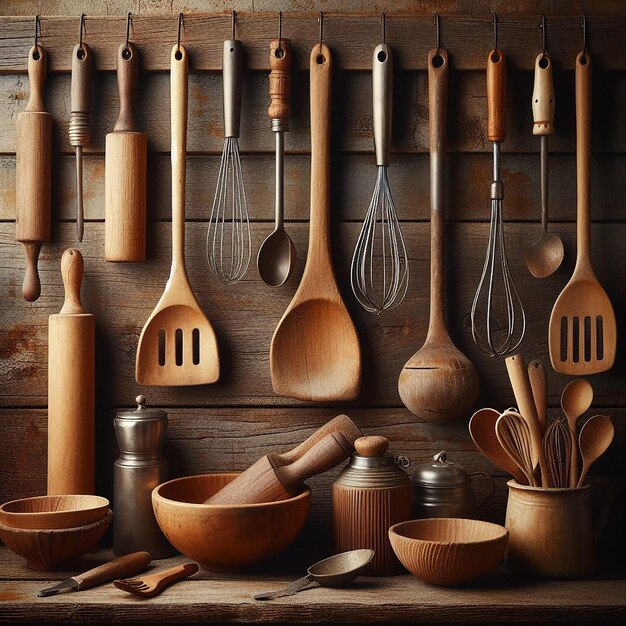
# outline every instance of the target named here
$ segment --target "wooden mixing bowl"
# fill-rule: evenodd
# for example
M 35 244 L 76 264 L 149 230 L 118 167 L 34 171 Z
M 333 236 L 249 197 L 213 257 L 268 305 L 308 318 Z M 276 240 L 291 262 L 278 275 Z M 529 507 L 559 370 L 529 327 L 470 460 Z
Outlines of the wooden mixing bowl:
M 0 506 L 0 523 L 6 526 L 23 529 L 69 529 L 94 523 L 106 516 L 109 508 L 109 501 L 104 497 L 89 495 L 54 495 L 50 496 L 39 496 L 10 501 Z
M 71 568 L 78 558 L 95 549 L 112 520 L 113 513 L 109 510 L 106 516 L 94 523 L 78 527 L 65 529 L 22 529 L 10 527 L 0 523 L 0 539 L 15 553 L 26 558 L 26 565 L 29 569 L 48 571 L 57 571 Z
M 311 493 L 308 487 L 298 495 L 286 500 L 260 504 L 232 505 L 220 505 L 202 504 L 210 497 L 236 477 L 238 473 L 208 474 L 175 479 L 160 485 L 153 490 L 152 499 L 155 516 L 162 531 L 173 546 L 186 556 L 198 562 L 207 569 L 226 571 L 234 571 L 246 569 L 277 554 L 290 545 L 300 532 L 306 520 L 310 505 Z
M 500 525 L 476 520 L 452 518 L 433 518 L 402 522 L 389 528 L 389 538 L 394 551 L 401 563 L 415 576 L 428 583 L 445 586 L 458 586 L 471 583 L 493 571 L 503 559 L 508 540 L 508 531 Z

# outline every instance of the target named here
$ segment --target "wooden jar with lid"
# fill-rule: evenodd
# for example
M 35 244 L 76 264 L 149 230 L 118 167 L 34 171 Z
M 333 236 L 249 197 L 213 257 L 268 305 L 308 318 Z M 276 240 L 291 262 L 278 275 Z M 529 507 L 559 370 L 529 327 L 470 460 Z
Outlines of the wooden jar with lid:
M 371 576 L 385 576 L 402 572 L 403 568 L 395 556 L 388 538 L 388 529 L 394 524 L 411 519 L 412 499 L 412 485 L 408 475 L 397 465 L 393 456 L 387 452 L 389 440 L 380 436 L 367 436 L 355 440 L 356 453 L 332 486 L 332 521 L 334 548 L 338 552 L 371 547 L 376 554 L 363 574 Z

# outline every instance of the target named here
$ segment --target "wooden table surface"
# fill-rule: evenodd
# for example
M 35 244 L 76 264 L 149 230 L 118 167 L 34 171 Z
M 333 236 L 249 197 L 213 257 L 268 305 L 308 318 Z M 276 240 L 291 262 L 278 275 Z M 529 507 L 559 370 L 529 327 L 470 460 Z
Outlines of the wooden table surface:
M 344 589 L 314 589 L 270 602 L 256 602 L 251 596 L 257 592 L 279 588 L 297 575 L 225 575 L 201 570 L 193 579 L 179 583 L 152 600 L 142 600 L 118 590 L 110 584 L 82 592 L 69 592 L 47 598 L 37 598 L 37 591 L 54 581 L 64 579 L 73 573 L 34 572 L 25 568 L 23 561 L 3 547 L 0 551 L 0 622 L 62 621 L 83 622 L 153 622 L 157 621 L 200 622 L 359 622 L 374 621 L 432 623 L 523 623 L 551 621 L 589 623 L 625 622 L 626 618 L 626 580 L 622 578 L 599 578 L 582 581 L 524 581 L 503 570 L 490 579 L 472 588 L 450 589 L 429 586 L 408 575 L 385 578 L 360 578 L 351 587 Z M 87 568 L 111 558 L 111 552 L 104 550 L 83 559 Z M 157 562 L 158 569 L 185 562 L 184 556 Z

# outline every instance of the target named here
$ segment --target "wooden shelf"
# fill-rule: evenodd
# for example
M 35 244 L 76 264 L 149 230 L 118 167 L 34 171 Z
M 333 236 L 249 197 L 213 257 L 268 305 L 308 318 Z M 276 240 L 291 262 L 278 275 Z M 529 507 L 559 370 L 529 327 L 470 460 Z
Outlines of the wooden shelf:
M 374 622 L 453 623 L 542 622 L 623 623 L 626 618 L 625 579 L 595 579 L 583 581 L 521 581 L 505 571 L 472 588 L 450 589 L 429 586 L 408 575 L 385 578 L 359 578 L 351 587 L 344 589 L 315 589 L 270 602 L 258 602 L 252 599 L 253 593 L 278 588 L 298 575 L 223 575 L 202 571 L 191 580 L 183 582 L 151 600 L 142 600 L 119 591 L 110 584 L 82 592 L 71 592 L 48 598 L 37 598 L 37 592 L 51 582 L 65 578 L 71 574 L 32 572 L 23 566 L 21 560 L 4 548 L 0 548 L 0 620 L 13 622 L 58 621 L 156 622 L 160 621 L 209 622 Z M 112 557 L 109 550 L 85 558 L 88 567 Z M 159 568 L 185 562 L 183 556 L 156 562 Z

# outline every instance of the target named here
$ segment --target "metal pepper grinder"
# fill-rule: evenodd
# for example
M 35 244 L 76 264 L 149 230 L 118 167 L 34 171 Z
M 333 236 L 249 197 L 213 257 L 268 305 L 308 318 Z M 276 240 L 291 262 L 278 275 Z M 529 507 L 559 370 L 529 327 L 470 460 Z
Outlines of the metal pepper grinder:
M 167 464 L 162 455 L 166 434 L 168 420 L 166 411 L 145 408 L 146 398 L 142 394 L 136 397 L 137 409 L 117 411 L 114 424 L 120 455 L 114 466 L 114 553 L 119 556 L 138 551 L 148 551 L 154 559 L 165 558 L 177 553 L 165 538 L 158 525 L 153 510 L 151 496 L 153 489 L 167 479 Z

